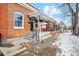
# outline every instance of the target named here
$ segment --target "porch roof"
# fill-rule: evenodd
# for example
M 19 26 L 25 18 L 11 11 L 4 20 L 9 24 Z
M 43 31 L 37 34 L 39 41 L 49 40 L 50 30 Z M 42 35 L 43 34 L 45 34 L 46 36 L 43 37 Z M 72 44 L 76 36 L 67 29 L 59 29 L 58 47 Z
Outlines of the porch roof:
M 40 10 L 34 6 L 33 6 L 29 3 L 17 3 L 20 5 L 31 10 L 33 12 L 31 12 L 26 15 L 29 15 L 31 17 L 35 17 L 37 20 L 39 14 L 40 19 L 44 21 L 50 21 L 55 22 L 55 20 L 54 20 L 43 13 L 39 12 Z
M 35 11 L 35 12 L 28 13 L 27 15 L 29 15 L 31 17 L 35 17 L 37 19 L 39 16 L 41 20 L 46 21 L 52 21 L 52 22 L 56 21 L 46 15 L 40 12 Z

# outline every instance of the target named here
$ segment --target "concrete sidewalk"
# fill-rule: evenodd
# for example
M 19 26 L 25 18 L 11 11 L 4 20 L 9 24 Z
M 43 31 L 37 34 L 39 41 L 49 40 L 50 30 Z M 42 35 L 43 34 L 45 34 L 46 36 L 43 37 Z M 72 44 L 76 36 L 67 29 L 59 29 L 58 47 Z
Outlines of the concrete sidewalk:
M 62 51 L 62 53 L 58 53 L 57 55 L 62 56 L 79 56 L 79 36 L 75 36 L 70 33 L 72 32 L 66 32 L 68 33 L 63 33 L 59 36 L 58 40 L 53 44 L 57 45 Z

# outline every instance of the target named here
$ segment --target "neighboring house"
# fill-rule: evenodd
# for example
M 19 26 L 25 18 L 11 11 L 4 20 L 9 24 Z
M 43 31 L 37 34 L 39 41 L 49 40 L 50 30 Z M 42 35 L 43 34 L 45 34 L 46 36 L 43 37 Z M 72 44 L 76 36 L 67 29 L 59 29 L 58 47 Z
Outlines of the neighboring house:
M 36 33 L 38 26 L 38 20 L 37 16 L 34 15 L 36 14 L 32 14 L 32 16 L 30 13 L 39 11 L 37 8 L 28 3 L 27 4 L 19 3 L 10 3 L 12 4 L 8 3 L 4 3 L 0 4 L 0 28 L 1 40 L 2 42 L 9 38 L 17 37 L 26 35 L 28 33 L 31 31 L 35 31 Z M 40 14 L 39 17 L 40 15 L 39 20 L 41 26 L 41 30 L 43 31 L 47 31 L 46 27 L 47 28 L 48 21 L 51 19 L 45 15 L 41 13 L 38 14 Z
M 50 31 L 54 31 L 55 29 L 55 25 L 56 21 L 54 20 L 51 21 L 51 20 L 48 21 L 47 30 Z
M 66 26 L 62 21 L 59 23 L 60 27 L 60 31 L 63 32 L 66 30 Z

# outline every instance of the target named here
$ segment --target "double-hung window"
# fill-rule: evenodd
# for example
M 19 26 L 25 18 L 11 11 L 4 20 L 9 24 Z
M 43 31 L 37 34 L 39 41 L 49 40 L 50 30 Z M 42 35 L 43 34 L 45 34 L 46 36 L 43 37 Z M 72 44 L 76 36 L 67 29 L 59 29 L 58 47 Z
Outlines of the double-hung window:
M 19 29 L 23 29 L 24 27 L 24 14 L 20 12 L 14 12 L 14 28 Z

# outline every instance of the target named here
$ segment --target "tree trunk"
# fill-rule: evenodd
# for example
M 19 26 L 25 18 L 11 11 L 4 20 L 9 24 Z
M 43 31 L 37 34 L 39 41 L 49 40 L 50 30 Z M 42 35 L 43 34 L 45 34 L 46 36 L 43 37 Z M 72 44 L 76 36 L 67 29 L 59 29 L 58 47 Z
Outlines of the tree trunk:
M 72 13 L 71 17 L 72 25 L 72 33 L 73 35 L 75 31 L 74 28 L 75 30 L 74 25 L 74 15 Z
M 75 34 L 78 35 L 79 35 L 78 30 L 78 3 L 76 3 L 76 8 L 75 19 Z

